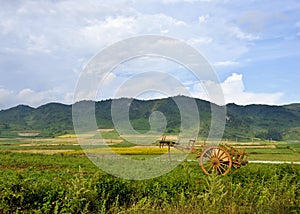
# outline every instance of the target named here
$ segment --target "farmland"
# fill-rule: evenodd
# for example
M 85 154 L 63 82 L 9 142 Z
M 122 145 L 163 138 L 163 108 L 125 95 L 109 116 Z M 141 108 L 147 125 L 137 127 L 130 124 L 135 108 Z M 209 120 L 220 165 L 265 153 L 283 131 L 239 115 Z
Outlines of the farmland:
M 84 213 L 221 213 L 297 213 L 300 209 L 300 164 L 263 164 L 251 163 L 224 176 L 207 176 L 201 170 L 193 154 L 172 171 L 160 177 L 140 181 L 126 180 L 107 174 L 94 165 L 84 154 L 74 135 L 66 135 L 53 138 L 39 138 L 27 136 L 18 138 L 1 138 L 0 143 L 0 212 Z M 300 144 L 296 142 L 252 142 L 248 143 L 232 142 L 225 142 L 239 149 L 244 149 L 250 153 L 249 160 L 263 160 L 300 162 L 299 150 Z M 136 146 L 125 141 L 113 130 L 103 130 L 102 133 L 113 150 L 120 155 L 129 156 L 135 159 L 141 160 L 158 156 L 167 152 L 166 148 L 161 149 L 156 145 L 146 146 Z M 106 153 L 105 148 L 98 148 L 97 152 L 102 155 Z M 177 153 L 176 149 L 172 148 L 170 153 Z M 197 144 L 202 144 L 201 139 Z

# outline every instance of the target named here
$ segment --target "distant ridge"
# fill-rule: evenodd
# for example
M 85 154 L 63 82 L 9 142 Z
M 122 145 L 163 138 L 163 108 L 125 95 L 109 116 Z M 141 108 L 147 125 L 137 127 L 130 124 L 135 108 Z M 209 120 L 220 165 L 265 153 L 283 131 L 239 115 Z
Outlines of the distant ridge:
M 224 138 L 230 139 L 249 140 L 254 138 L 278 140 L 300 140 L 300 103 L 277 106 L 252 104 L 243 106 L 232 103 L 226 105 L 227 111 L 227 121 L 224 136 Z M 0 110 L 0 137 L 16 136 L 18 132 L 35 131 L 40 132 L 40 136 L 54 137 L 66 133 L 74 132 L 72 118 L 72 105 L 68 105 L 59 103 L 49 103 L 35 108 L 25 105 L 20 105 L 4 110 Z M 133 99 L 130 108 L 130 119 L 133 127 L 138 130 L 145 130 L 149 129 L 149 115 L 154 111 L 161 111 L 165 116 L 168 121 L 166 133 L 178 133 L 180 126 L 180 112 L 172 98 L 148 100 L 141 100 Z M 111 107 L 112 99 L 100 101 L 95 102 L 95 110 L 96 118 L 99 128 L 113 128 L 111 116 Z M 199 135 L 204 137 L 208 135 L 210 124 L 210 102 L 198 99 L 195 99 L 199 109 L 200 119 L 200 130 Z M 83 102 L 92 102 L 90 101 L 80 101 Z M 190 100 L 195 98 L 186 98 Z

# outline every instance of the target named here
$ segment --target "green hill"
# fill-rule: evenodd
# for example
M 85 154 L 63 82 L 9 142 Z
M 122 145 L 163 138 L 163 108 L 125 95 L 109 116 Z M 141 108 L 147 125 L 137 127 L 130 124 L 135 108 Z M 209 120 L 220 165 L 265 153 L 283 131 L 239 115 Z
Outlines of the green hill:
M 300 140 L 300 104 L 293 104 L 280 106 L 258 105 L 252 105 L 242 106 L 234 104 L 227 104 L 227 110 L 226 125 L 224 134 L 224 138 L 231 139 L 235 139 L 248 141 L 254 138 L 280 140 Z M 0 110 L 0 137 L 16 136 L 21 132 L 39 132 L 41 136 L 55 136 L 74 132 L 72 118 L 72 105 L 66 105 L 58 103 L 50 103 L 37 108 L 21 105 L 5 110 Z M 149 131 L 149 117 L 153 111 L 159 111 L 163 113 L 167 121 L 166 133 L 178 133 L 180 128 L 180 112 L 176 104 L 172 98 L 164 98 L 166 99 L 146 100 L 132 100 L 130 107 L 129 118 L 133 127 L 141 132 Z M 96 120 L 99 128 L 113 128 L 113 124 L 111 116 L 112 99 L 95 102 L 95 110 Z M 204 137 L 208 135 L 210 124 L 210 118 L 211 106 L 209 102 L 198 99 L 195 100 L 198 107 L 200 119 L 200 130 L 199 135 Z M 187 106 L 191 98 L 179 96 L 178 99 L 183 99 Z M 194 115 L 188 115 L 190 120 L 194 120 Z M 83 101 L 75 104 L 79 105 L 89 101 Z M 130 103 L 131 99 L 122 98 Z
M 278 140 L 285 138 L 286 133 L 295 127 L 299 127 L 300 123 L 300 116 L 298 111 L 300 110 L 300 105 L 296 108 L 292 109 L 287 106 L 280 106 L 258 105 L 254 105 L 240 106 L 233 104 L 227 104 L 227 113 L 228 117 L 226 134 L 227 133 L 238 136 L 238 132 L 243 136 L 249 137 L 253 137 Z M 300 139 L 300 136 L 297 136 L 297 139 Z

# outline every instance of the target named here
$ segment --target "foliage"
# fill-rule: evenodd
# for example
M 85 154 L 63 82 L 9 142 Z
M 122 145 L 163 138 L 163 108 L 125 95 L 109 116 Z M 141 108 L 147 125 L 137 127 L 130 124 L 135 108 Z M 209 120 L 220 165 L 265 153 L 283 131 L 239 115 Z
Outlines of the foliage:
M 282 140 L 282 132 L 281 134 L 280 130 L 273 128 L 272 128 L 268 130 L 267 135 L 266 134 L 267 139 L 271 139 L 279 141 Z
M 300 208 L 300 165 L 275 165 L 250 164 L 241 168 L 238 172 L 233 172 L 224 177 L 215 175 L 207 176 L 199 168 L 198 162 L 184 162 L 171 172 L 163 176 L 143 181 L 130 181 L 108 175 L 100 171 L 84 157 L 78 156 L 56 155 L 41 155 L 6 153 L 0 153 L 0 213 L 33 213 L 37 212 L 48 213 L 297 213 Z
M 264 139 L 270 139 L 279 140 L 283 139 L 300 140 L 299 134 L 300 120 L 300 105 L 294 104 L 283 106 L 254 105 L 242 106 L 232 104 L 226 105 L 227 111 L 226 124 L 224 137 L 233 140 L 251 140 L 251 138 L 258 137 Z M 22 105 L 9 109 L 0 111 L 0 137 L 6 137 L 16 135 L 21 131 L 35 130 L 41 133 L 39 136 L 55 137 L 63 134 L 73 133 L 72 112 L 72 106 L 55 103 L 50 103 L 36 108 Z M 149 116 L 155 111 L 160 111 L 165 115 L 167 122 L 166 133 L 178 133 L 180 129 L 181 118 L 180 111 L 175 103 L 174 99 L 185 99 L 187 104 L 192 99 L 182 96 L 169 98 L 152 100 L 137 100 L 133 99 L 130 105 L 129 112 L 129 117 L 132 127 L 142 133 L 146 132 L 150 129 Z M 109 99 L 104 101 L 94 102 L 96 119 L 99 128 L 113 128 L 113 124 L 111 116 L 111 106 L 113 100 Z M 209 134 L 211 114 L 211 105 L 215 105 L 206 101 L 195 99 L 198 107 L 200 120 L 200 128 L 199 135 L 204 138 Z M 195 119 L 194 115 L 187 115 L 189 120 Z M 89 101 L 83 101 L 75 104 L 79 105 Z M 128 103 L 132 100 L 128 99 Z

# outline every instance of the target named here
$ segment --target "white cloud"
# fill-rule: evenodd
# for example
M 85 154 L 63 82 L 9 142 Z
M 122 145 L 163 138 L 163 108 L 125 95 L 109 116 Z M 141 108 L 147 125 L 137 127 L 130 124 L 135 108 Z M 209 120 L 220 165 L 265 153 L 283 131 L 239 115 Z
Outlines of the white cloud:
M 211 43 L 213 40 L 213 38 L 209 37 L 196 37 L 198 38 L 194 38 L 187 40 L 187 43 L 191 45 L 207 44 Z
M 20 91 L 17 95 L 17 99 L 21 102 L 25 104 L 27 104 L 31 106 L 35 106 L 35 107 L 45 103 L 50 102 L 56 100 L 56 98 L 53 92 L 53 91 L 36 92 L 32 90 L 27 88 Z
M 200 24 L 206 22 L 208 17 L 206 16 L 199 16 L 198 19 L 198 21 Z
M 235 103 L 240 105 L 255 104 L 268 104 L 272 105 L 274 104 L 278 104 L 280 100 L 284 93 L 279 92 L 275 93 L 263 93 L 247 92 L 244 85 L 243 79 L 243 75 L 241 74 L 232 73 L 224 82 L 220 83 L 216 83 L 211 81 L 207 81 L 203 83 L 203 85 L 198 84 L 194 86 L 193 91 L 193 95 L 202 99 L 208 100 L 212 100 L 215 98 L 209 96 L 204 92 L 203 87 L 208 91 L 213 92 L 216 87 L 221 86 L 224 95 L 225 103 Z M 211 93 L 213 95 L 215 94 Z
M 3 108 L 11 107 L 11 105 L 15 105 L 16 104 L 14 100 L 14 96 L 15 98 L 13 91 L 8 90 L 3 88 L 0 88 L 0 109 L 5 109 Z
M 200 27 L 198 23 L 191 23 L 169 14 L 156 11 L 150 13 L 140 12 L 138 7 L 131 3 L 124 1 L 103 1 L 100 3 L 92 0 L 88 0 L 84 4 L 74 1 L 44 2 L 28 1 L 24 2 L 12 10 L 3 14 L 1 22 L 4 27 L 3 32 L 10 32 L 6 46 L 11 49 L 16 46 L 31 55 L 40 53 L 51 54 L 56 57 L 82 57 L 82 55 L 93 55 L 98 51 L 110 44 L 129 37 L 144 34 L 162 34 L 175 37 L 189 42 L 197 48 L 211 61 L 226 61 L 236 58 L 247 51 L 246 44 L 237 42 L 236 38 L 243 40 L 252 40 L 257 38 L 251 34 L 245 33 L 238 28 L 233 26 L 224 18 L 221 22 L 218 18 L 211 15 L 203 15 L 198 17 L 199 21 L 204 25 Z M 210 2 L 206 0 L 167 0 L 163 3 L 178 3 L 183 4 L 186 2 Z M 14 38 L 13 42 L 9 38 Z
M 63 93 L 62 94 L 61 89 L 55 89 L 46 91 L 42 91 L 38 92 L 28 88 L 20 90 L 22 91 L 17 92 L 3 88 L 0 88 L 0 109 L 5 109 L 19 104 L 23 104 L 28 105 L 33 107 L 37 107 L 43 104 L 45 104 L 51 102 L 60 102 L 67 103 L 69 104 L 73 102 L 73 93 Z
M 69 37 L 65 42 L 69 47 L 71 49 L 80 50 L 83 52 L 94 53 L 109 45 L 110 45 L 123 39 L 142 34 L 177 34 L 177 32 L 187 27 L 187 23 L 162 13 L 146 14 L 142 14 L 135 11 L 132 14 L 124 16 L 121 15 L 117 16 L 98 17 L 86 18 L 81 25 L 76 26 L 74 30 L 62 34 L 61 36 L 66 35 Z M 65 38 L 59 38 L 64 42 Z
M 38 101 L 45 102 L 41 96 L 62 100 L 70 100 L 72 95 L 68 92 L 75 88 L 77 77 L 82 69 L 82 64 L 99 51 L 113 43 L 132 36 L 151 34 L 161 34 L 185 41 L 197 49 L 209 61 L 213 63 L 217 72 L 221 73 L 226 69 L 235 68 L 244 66 L 244 62 L 253 63 L 265 57 L 273 60 L 275 54 L 277 58 L 287 55 L 298 54 L 298 37 L 295 43 L 295 35 L 299 35 L 300 18 L 293 7 L 295 2 L 284 2 L 276 1 L 271 4 L 259 5 L 251 1 L 244 4 L 239 4 L 234 1 L 188 0 L 148 0 L 142 1 L 108 0 L 99 1 L 87 0 L 83 3 L 79 1 L 36 1 L 31 0 L 18 2 L 12 1 L 1 1 L 0 22 L 0 69 L 1 75 L 0 84 L 12 90 L 0 89 L 1 98 L 9 103 L 24 102 L 18 94 L 24 89 L 33 87 L 33 91 L 22 91 L 23 96 L 36 96 L 35 100 L 31 98 L 27 102 L 37 105 Z M 272 103 L 279 95 L 275 93 L 269 96 L 265 101 Z M 53 88 L 60 87 L 65 84 L 67 89 L 59 92 L 51 92 Z M 251 93 L 243 91 L 243 97 L 253 100 Z M 294 35 L 290 41 L 282 41 L 281 37 Z M 286 21 L 278 23 L 284 19 L 275 17 L 284 12 Z M 269 94 L 259 94 L 256 99 L 265 98 Z M 264 91 L 264 86 L 260 84 L 260 90 Z M 274 76 L 272 80 L 277 84 Z M 236 82 L 243 83 L 242 79 Z M 32 86 L 32 82 L 37 84 Z
M 162 72 L 144 72 L 133 76 L 130 78 L 126 78 L 120 85 L 115 92 L 115 98 L 124 97 L 142 97 L 145 99 L 152 99 L 155 97 L 151 97 L 151 95 L 155 94 L 157 99 L 158 98 L 175 96 L 180 94 L 185 95 L 190 95 L 186 87 L 184 87 L 182 83 L 172 75 Z
M 298 28 L 300 28 L 300 21 L 296 22 L 295 26 Z M 296 35 L 299 36 L 300 36 L 300 32 L 297 32 Z
M 251 41 L 260 39 L 261 38 L 257 35 L 252 34 L 243 32 L 242 30 L 241 32 L 241 29 L 235 26 L 231 28 L 232 33 L 236 36 L 236 38 L 240 39 L 245 40 Z
M 43 53 L 50 54 L 52 52 L 48 44 L 47 37 L 46 39 L 45 35 L 38 35 L 40 36 L 34 35 L 29 35 L 29 38 L 27 42 L 27 49 L 30 54 L 37 53 Z
M 235 93 L 243 93 L 245 90 L 242 77 L 243 77 L 242 74 L 238 74 L 234 73 L 226 79 L 223 83 L 221 83 L 222 88 L 225 95 L 231 95 L 231 96 Z M 228 97 L 227 99 L 229 99 Z
M 199 18 L 198 22 L 194 23 L 190 23 L 189 27 L 184 31 L 188 32 L 182 36 L 186 37 L 185 41 L 197 48 L 204 57 L 208 59 L 208 61 L 213 62 L 233 61 L 249 51 L 249 41 L 254 41 L 260 38 L 255 35 L 249 34 L 244 32 L 237 26 L 231 23 L 227 20 L 216 16 L 209 15 L 209 18 L 202 16 Z M 201 24 L 198 24 L 200 20 Z
M 73 32 L 74 34 L 70 36 L 72 42 L 68 42 L 68 45 L 71 50 L 77 49 L 81 52 L 88 53 L 92 53 L 94 54 L 99 51 L 106 46 L 111 45 L 119 40 L 135 35 L 135 22 L 133 17 L 120 17 L 115 18 L 109 17 L 103 20 L 99 19 L 86 20 L 84 25 L 79 26 L 75 26 L 77 27 L 76 32 Z
M 222 83 L 221 84 L 225 97 L 226 102 L 229 103 L 235 103 L 244 105 L 247 104 L 278 104 L 280 100 L 280 99 L 283 95 L 284 94 L 280 92 L 274 93 L 262 93 L 246 92 L 243 80 L 243 75 L 234 73 L 229 77 Z
M 216 67 L 227 67 L 231 66 L 229 67 L 234 66 L 239 66 L 240 64 L 239 62 L 233 61 L 219 61 L 221 62 L 216 62 L 212 64 Z
M 117 98 L 121 96 L 130 97 L 134 97 L 143 94 L 142 98 L 147 99 L 160 98 L 170 96 L 175 96 L 179 94 L 189 96 L 193 96 L 202 99 L 216 102 L 223 99 L 220 97 L 209 97 L 206 91 L 209 91 L 211 96 L 215 96 L 217 93 L 216 89 L 221 86 L 224 96 L 225 103 L 235 103 L 240 105 L 255 104 L 279 104 L 281 98 L 284 94 L 279 92 L 275 93 L 255 93 L 246 91 L 243 80 L 243 75 L 234 73 L 223 82 L 219 84 L 211 81 L 206 81 L 201 83 L 194 84 L 191 82 L 183 84 L 174 79 L 170 79 L 169 75 L 161 73 L 159 76 L 155 76 L 155 81 L 149 81 L 153 78 L 151 73 L 144 73 L 151 76 L 147 77 L 142 75 L 129 80 L 122 88 L 117 88 L 125 81 L 124 77 L 118 80 L 114 74 L 110 73 L 105 82 L 105 90 L 100 92 L 100 97 L 103 99 L 107 99 L 106 95 L 114 98 L 114 93 L 118 92 Z M 56 89 L 45 91 L 37 92 L 31 89 L 27 88 L 17 92 L 2 88 L 0 88 L 0 109 L 4 109 L 10 107 L 20 104 L 24 104 L 36 107 L 49 102 L 61 102 L 69 104 L 73 102 L 73 93 L 69 92 L 62 93 L 61 89 Z M 105 94 L 105 91 L 110 91 L 111 94 Z M 188 88 L 187 84 L 192 86 Z M 108 83 L 112 83 L 111 87 Z M 155 95 L 155 98 L 150 96 Z M 142 93 L 147 92 L 146 95 Z M 82 97 L 86 98 L 86 95 Z
M 189 3 L 204 2 L 209 2 L 212 0 L 163 0 L 161 1 L 165 4 L 176 3 L 182 3 L 186 2 Z
M 14 30 L 15 21 L 13 19 L 7 18 L 9 19 L 1 20 L 0 21 L 0 26 L 1 26 L 0 30 L 2 34 L 7 34 Z

